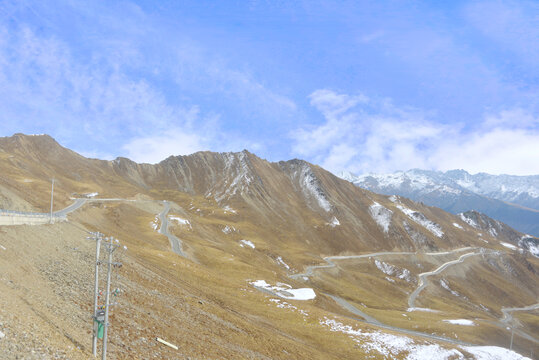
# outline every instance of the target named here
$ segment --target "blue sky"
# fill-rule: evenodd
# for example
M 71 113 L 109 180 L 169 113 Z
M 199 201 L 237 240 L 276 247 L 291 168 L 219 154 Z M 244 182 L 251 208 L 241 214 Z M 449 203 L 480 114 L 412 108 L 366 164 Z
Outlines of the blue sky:
M 271 161 L 302 157 L 331 171 L 380 172 L 418 168 L 445 170 L 459 167 L 472 172 L 539 174 L 539 3 L 535 1 L 212 1 L 66 1 L 44 2 L 3 0 L 0 5 L 0 137 L 17 133 L 48 133 L 64 145 L 87 156 L 111 159 L 123 155 L 140 162 L 157 162 L 171 155 L 187 154 L 201 150 L 224 151 L 249 150 Z

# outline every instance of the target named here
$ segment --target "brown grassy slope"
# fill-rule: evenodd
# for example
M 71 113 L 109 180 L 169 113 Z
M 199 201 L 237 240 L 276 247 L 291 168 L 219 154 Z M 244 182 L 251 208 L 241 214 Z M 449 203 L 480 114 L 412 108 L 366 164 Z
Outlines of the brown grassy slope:
M 219 153 L 201 152 L 187 156 L 171 157 L 156 165 L 137 164 L 127 159 L 108 161 L 87 159 L 61 146 L 48 136 L 32 136 L 16 135 L 9 138 L 0 138 L 0 148 L 3 152 L 0 161 L 3 175 L 0 184 L 43 211 L 47 210 L 50 192 L 50 178 L 57 178 L 55 196 L 57 209 L 68 204 L 73 194 L 99 192 L 101 197 L 132 197 L 138 194 L 147 194 L 162 199 L 171 191 L 173 196 L 206 198 L 211 206 L 233 206 L 260 231 L 270 233 L 276 242 L 285 241 L 288 246 L 297 243 L 308 244 L 315 254 L 334 254 L 378 250 L 406 250 L 446 248 L 479 244 L 475 231 L 468 226 L 465 232 L 451 225 L 457 218 L 442 211 L 404 200 L 404 205 L 419 211 L 443 228 L 445 236 L 440 239 L 406 217 L 386 198 L 358 188 L 320 168 L 300 160 L 270 163 L 246 151 L 239 153 Z M 385 234 L 373 220 L 367 210 L 374 200 L 393 211 L 394 217 L 389 233 Z M 410 236 L 410 231 L 404 228 L 403 220 L 424 241 L 420 242 Z M 334 217 L 342 225 L 334 227 L 328 226 Z M 322 208 L 317 198 L 323 198 L 329 209 Z
M 301 271 L 305 265 L 322 263 L 322 255 L 353 254 L 385 250 L 429 251 L 467 246 L 492 246 L 505 252 L 494 237 L 483 236 L 489 243 L 482 241 L 477 231 L 454 216 L 440 210 L 400 198 L 400 204 L 421 213 L 441 226 L 445 235 L 439 238 L 406 216 L 388 198 L 359 189 L 318 167 L 299 160 L 271 164 L 247 152 L 218 154 L 205 152 L 179 157 L 171 157 L 157 165 L 137 164 L 125 158 L 110 162 L 86 159 L 61 147 L 49 138 L 30 146 L 25 142 L 36 142 L 33 138 L 18 136 L 20 142 L 0 141 L 0 165 L 3 174 L 1 186 L 11 192 L 4 197 L 24 199 L 37 208 L 48 208 L 48 179 L 53 175 L 59 179 L 57 188 L 58 206 L 68 203 L 70 194 L 96 191 L 107 197 L 126 197 L 143 196 L 174 201 L 173 213 L 190 221 L 191 227 L 177 226 L 172 230 L 185 242 L 185 248 L 194 261 L 186 260 L 170 253 L 168 241 L 151 229 L 150 224 L 160 210 L 159 205 L 147 203 L 94 203 L 73 214 L 70 224 L 56 225 L 52 228 L 76 224 L 119 237 L 129 246 L 130 252 L 123 276 L 126 303 L 117 312 L 115 319 L 122 330 L 112 344 L 124 354 L 146 357 L 171 355 L 151 341 L 156 333 L 182 346 L 182 355 L 205 358 L 210 357 L 247 358 L 251 357 L 290 358 L 356 358 L 362 354 L 346 336 L 328 338 L 328 333 L 318 325 L 318 319 L 336 312 L 345 316 L 350 315 L 319 293 L 325 291 L 341 295 L 356 304 L 366 303 L 372 314 L 398 326 L 440 332 L 439 322 L 446 316 L 468 316 L 469 308 L 452 298 L 447 306 L 444 299 L 428 297 L 435 308 L 443 308 L 447 315 L 410 314 L 409 319 L 403 316 L 406 296 L 413 288 L 410 284 L 398 283 L 392 287 L 373 267 L 322 272 L 310 282 L 319 295 L 314 301 L 301 302 L 299 306 L 313 316 L 305 318 L 295 310 L 277 308 L 265 295 L 253 291 L 247 280 L 263 279 L 273 283 L 280 281 L 303 287 L 303 283 L 288 279 L 289 273 Z M 387 235 L 373 220 L 368 209 L 374 200 L 394 212 Z M 491 274 L 493 269 L 481 267 L 477 276 L 493 278 L 490 286 L 503 288 L 506 281 Z M 536 286 L 537 275 L 518 276 L 515 289 Z M 502 301 L 491 299 L 494 310 L 509 303 L 520 304 L 518 291 Z M 40 255 L 28 238 L 28 254 L 20 259 L 21 264 Z M 458 328 L 451 333 L 488 343 L 488 337 L 459 332 Z M 82 241 L 59 235 L 57 240 L 78 248 Z M 54 147 L 51 157 L 34 154 L 45 146 Z M 239 247 L 241 238 L 254 242 L 257 249 Z M 89 313 L 89 302 L 80 302 L 79 315 Z M 60 328 L 82 343 L 85 337 Z M 293 269 L 287 270 L 277 262 L 279 256 Z M 14 245 L 17 237 L 12 233 L 4 239 Z M 221 230 L 228 225 L 237 229 L 227 235 Z M 327 211 L 321 206 L 317 195 L 329 203 Z M 466 286 L 467 271 L 456 282 Z M 339 227 L 329 225 L 334 217 L 340 221 Z M 429 260 L 425 262 L 434 268 L 441 263 Z M 35 230 L 30 237 L 41 238 L 39 231 Z M 399 266 L 406 266 L 407 259 L 399 260 Z M 224 212 L 227 205 L 237 212 Z M 459 223 L 464 229 L 455 228 L 452 222 Z M 44 253 L 52 252 L 52 248 L 43 248 Z M 39 291 L 28 285 L 28 291 Z
M 301 303 L 301 308 L 310 314 L 306 317 L 293 310 L 277 308 L 266 296 L 252 289 L 245 281 L 245 273 L 264 276 L 263 267 L 236 270 L 235 260 L 215 271 L 172 254 L 165 249 L 167 240 L 148 229 L 146 220 L 151 220 L 151 214 L 143 208 L 120 204 L 87 208 L 77 213 L 72 222 L 48 226 L 34 227 L 23 226 L 2 228 L 1 242 L 7 248 L 0 258 L 2 312 L 2 330 L 7 336 L 0 343 L 0 349 L 9 359 L 19 355 L 38 358 L 57 356 L 73 359 L 87 357 L 90 346 L 91 289 L 93 244 L 84 238 L 86 234 L 80 230 L 80 220 L 90 229 L 97 228 L 110 234 L 120 235 L 123 243 L 130 247 L 116 283 L 121 285 L 120 305 L 113 311 L 110 350 L 112 358 L 302 358 L 335 359 L 362 356 L 362 351 L 354 348 L 347 337 L 335 336 L 328 342 L 328 332 L 317 323 L 324 313 L 312 302 Z M 174 351 L 158 344 L 153 340 L 157 335 L 180 346 L 180 351 Z

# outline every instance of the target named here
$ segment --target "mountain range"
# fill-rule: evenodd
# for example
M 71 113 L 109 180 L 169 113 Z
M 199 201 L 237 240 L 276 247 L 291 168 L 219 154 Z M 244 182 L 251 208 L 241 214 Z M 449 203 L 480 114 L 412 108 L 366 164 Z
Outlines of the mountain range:
M 478 212 L 451 213 L 404 197 L 382 195 L 357 187 L 318 166 L 298 159 L 270 163 L 246 150 L 234 153 L 199 152 L 184 156 L 171 156 L 157 164 L 140 164 L 123 157 L 111 161 L 87 158 L 62 146 L 48 135 L 33 136 L 18 134 L 0 139 L 0 210 L 0 235 L 0 352 L 7 358 L 56 358 L 85 359 L 90 358 L 95 244 L 86 237 L 95 230 L 117 238 L 127 247 L 122 267 L 114 271 L 114 285 L 119 295 L 112 311 L 109 350 L 113 358 L 348 359 L 526 359 L 522 354 L 539 353 L 537 302 L 539 295 L 539 240 Z M 48 221 L 32 226 L 23 221 L 42 216 Z M 53 213 L 49 217 L 52 179 L 54 178 Z M 176 345 L 177 349 L 158 343 L 156 337 Z M 1 220 L 16 215 L 18 223 Z M 513 332 L 513 351 L 507 349 Z
M 539 175 L 528 176 L 496 175 L 481 173 L 473 175 L 463 170 L 453 170 L 445 172 L 413 169 L 408 171 L 401 171 L 385 174 L 366 174 L 357 176 L 348 172 L 339 173 L 340 177 L 349 181 L 360 187 L 377 193 L 389 195 L 396 194 L 440 208 L 455 214 L 471 210 L 475 210 L 501 221 L 521 231 L 539 237 Z

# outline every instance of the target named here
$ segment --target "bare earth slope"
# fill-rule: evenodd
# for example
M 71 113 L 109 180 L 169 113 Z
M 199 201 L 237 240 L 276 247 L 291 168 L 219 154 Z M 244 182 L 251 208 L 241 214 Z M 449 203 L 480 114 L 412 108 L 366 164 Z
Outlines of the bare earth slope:
M 479 358 L 476 345 L 509 346 L 509 333 L 502 309 L 524 308 L 538 302 L 538 260 L 526 244 L 518 243 L 525 234 L 503 230 L 494 234 L 458 216 L 402 198 L 377 195 L 338 178 L 319 167 L 298 159 L 273 164 L 246 151 L 238 153 L 199 152 L 188 156 L 172 156 L 155 165 L 139 164 L 123 157 L 112 161 L 87 159 L 61 146 L 51 137 L 18 135 L 0 139 L 0 209 L 47 212 L 50 205 L 50 178 L 55 178 L 55 212 L 70 205 L 77 198 L 92 195 L 93 199 L 67 215 L 68 221 L 51 225 L 0 227 L 0 332 L 0 350 L 10 358 L 88 358 L 90 341 L 94 244 L 85 239 L 88 231 L 99 231 L 116 237 L 129 247 L 117 280 L 122 292 L 112 318 L 110 354 L 112 358 L 365 358 L 406 358 L 430 348 L 437 358 Z M 510 310 L 515 331 L 514 348 L 523 354 L 538 353 L 539 314 L 534 310 Z M 304 300 L 286 299 L 287 287 L 313 289 L 315 297 Z M 169 231 L 180 241 L 181 251 L 172 252 L 169 240 L 158 231 L 166 217 Z M 428 311 L 408 309 L 409 299 L 422 282 L 426 283 L 414 300 L 414 306 Z M 178 352 L 155 342 L 157 336 L 180 346 Z M 322 265 L 307 276 L 298 276 L 311 265 Z M 471 327 L 447 321 L 460 319 L 472 321 Z M 257 279 L 280 289 L 261 286 Z

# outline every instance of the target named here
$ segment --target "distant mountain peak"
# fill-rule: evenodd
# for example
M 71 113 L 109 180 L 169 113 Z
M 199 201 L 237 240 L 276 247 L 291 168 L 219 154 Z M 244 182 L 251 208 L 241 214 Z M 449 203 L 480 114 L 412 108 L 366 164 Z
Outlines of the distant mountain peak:
M 382 174 L 369 173 L 357 176 L 349 173 L 340 173 L 339 177 L 352 182 L 357 186 L 375 192 L 388 195 L 394 194 L 404 196 L 455 213 L 464 212 L 475 208 L 488 215 L 501 220 L 521 231 L 539 235 L 539 175 L 528 176 L 496 175 L 481 173 L 473 175 L 462 169 L 449 170 L 445 172 L 416 169 L 405 171 L 397 171 L 392 173 Z

